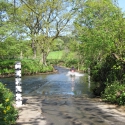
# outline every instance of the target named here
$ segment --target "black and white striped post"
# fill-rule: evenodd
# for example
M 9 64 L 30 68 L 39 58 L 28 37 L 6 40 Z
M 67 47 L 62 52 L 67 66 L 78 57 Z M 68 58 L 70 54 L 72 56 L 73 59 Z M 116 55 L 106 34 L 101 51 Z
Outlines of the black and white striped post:
M 15 84 L 16 98 L 16 106 L 22 106 L 22 88 L 21 84 L 22 86 L 21 77 L 21 62 L 16 62 L 15 65 Z

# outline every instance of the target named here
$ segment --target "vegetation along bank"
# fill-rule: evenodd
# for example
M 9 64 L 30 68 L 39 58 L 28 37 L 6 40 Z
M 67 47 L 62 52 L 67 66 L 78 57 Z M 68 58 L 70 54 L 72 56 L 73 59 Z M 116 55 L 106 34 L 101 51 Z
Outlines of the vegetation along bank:
M 32 2 L 28 1 L 26 3 L 21 0 L 18 0 L 16 5 L 13 1 L 0 1 L 0 10 L 1 14 L 0 19 L 1 19 L 0 32 L 1 35 L 0 40 L 0 77 L 9 76 L 14 73 L 14 65 L 16 61 L 21 61 L 22 67 L 22 75 L 29 75 L 38 73 L 53 72 L 53 65 L 62 65 L 68 67 L 74 66 L 77 70 L 81 70 L 87 73 L 90 68 L 91 83 L 94 85 L 91 89 L 95 95 L 101 97 L 104 101 L 120 105 L 125 105 L 125 18 L 125 14 L 120 8 L 117 3 L 117 0 L 95 0 L 77 1 L 65 0 L 53 0 L 53 2 L 49 1 L 36 1 Z

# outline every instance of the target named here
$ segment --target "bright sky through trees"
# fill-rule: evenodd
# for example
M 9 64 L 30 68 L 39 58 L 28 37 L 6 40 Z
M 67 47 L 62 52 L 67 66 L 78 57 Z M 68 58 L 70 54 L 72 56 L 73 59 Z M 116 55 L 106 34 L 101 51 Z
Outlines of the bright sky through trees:
M 125 0 L 118 0 L 119 7 L 123 9 L 121 10 L 125 12 Z

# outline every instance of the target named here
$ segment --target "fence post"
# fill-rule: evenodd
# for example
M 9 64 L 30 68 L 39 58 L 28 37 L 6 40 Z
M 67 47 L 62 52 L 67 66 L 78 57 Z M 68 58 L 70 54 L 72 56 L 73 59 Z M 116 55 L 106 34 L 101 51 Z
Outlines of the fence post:
M 16 106 L 22 106 L 22 88 L 21 75 L 21 62 L 16 62 L 15 65 L 15 85 L 16 99 Z

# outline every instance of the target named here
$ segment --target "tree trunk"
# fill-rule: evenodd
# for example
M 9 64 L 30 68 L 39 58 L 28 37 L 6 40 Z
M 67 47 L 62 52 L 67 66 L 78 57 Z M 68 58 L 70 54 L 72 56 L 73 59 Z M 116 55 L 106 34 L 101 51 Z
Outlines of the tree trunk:
M 42 54 L 41 59 L 40 61 L 42 63 L 40 64 L 47 65 L 46 61 L 47 55 L 46 57 L 47 54 L 43 52 L 42 52 L 41 56 Z
M 32 46 L 33 56 L 34 60 L 36 57 L 36 49 L 35 44 L 35 40 L 33 38 L 32 42 Z

